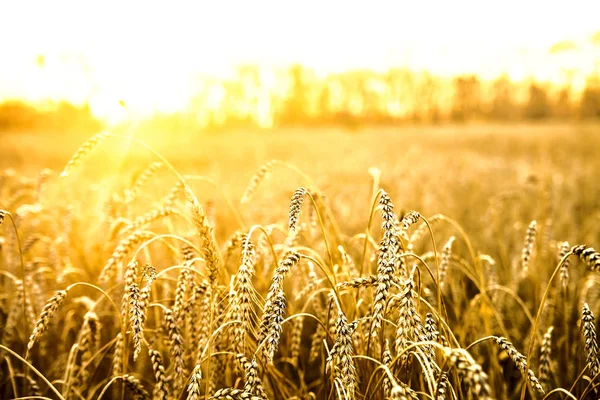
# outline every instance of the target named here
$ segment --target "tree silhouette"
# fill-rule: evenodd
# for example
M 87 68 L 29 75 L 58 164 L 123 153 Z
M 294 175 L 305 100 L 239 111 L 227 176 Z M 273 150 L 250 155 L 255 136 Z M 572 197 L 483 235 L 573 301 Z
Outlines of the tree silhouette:
M 582 118 L 600 118 L 600 77 L 597 75 L 593 75 L 587 79 L 586 86 L 582 94 L 580 105 L 580 114 Z
M 474 75 L 458 76 L 453 80 L 454 86 L 454 95 L 451 116 L 454 121 L 464 121 L 472 119 L 479 116 L 481 112 L 481 86 L 478 77 Z
M 492 89 L 492 100 L 490 110 L 490 118 L 497 120 L 512 120 L 518 118 L 518 108 L 513 95 L 515 88 L 508 75 L 503 74 L 493 82 Z
M 529 84 L 529 97 L 525 109 L 525 117 L 529 119 L 541 119 L 548 118 L 551 114 L 551 108 L 547 90 L 543 86 L 533 81 Z

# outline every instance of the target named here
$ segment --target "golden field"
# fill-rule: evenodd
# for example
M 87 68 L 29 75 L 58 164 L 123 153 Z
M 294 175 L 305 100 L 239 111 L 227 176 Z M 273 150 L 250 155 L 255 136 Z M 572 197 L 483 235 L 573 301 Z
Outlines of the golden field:
M 92 143 L 75 136 L 5 133 L 0 136 L 0 209 L 4 216 L 0 230 L 0 349 L 0 398 L 103 399 L 139 398 L 176 399 L 341 399 L 598 398 L 600 366 L 594 314 L 600 313 L 600 253 L 600 194 L 600 127 L 596 124 L 481 124 L 358 129 L 351 132 L 335 129 L 291 129 L 188 134 L 135 130 L 92 137 Z

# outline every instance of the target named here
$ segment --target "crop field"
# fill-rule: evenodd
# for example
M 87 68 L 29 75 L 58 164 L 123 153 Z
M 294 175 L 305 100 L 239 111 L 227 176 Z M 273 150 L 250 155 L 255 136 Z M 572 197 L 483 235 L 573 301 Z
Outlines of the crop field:
M 9 399 L 483 399 L 600 399 L 600 353 L 595 316 L 600 313 L 600 240 L 600 125 L 551 123 L 535 125 L 479 125 L 358 129 L 350 132 L 334 129 L 300 129 L 202 134 L 102 133 L 89 137 L 11 133 L 0 134 L 0 399 Z

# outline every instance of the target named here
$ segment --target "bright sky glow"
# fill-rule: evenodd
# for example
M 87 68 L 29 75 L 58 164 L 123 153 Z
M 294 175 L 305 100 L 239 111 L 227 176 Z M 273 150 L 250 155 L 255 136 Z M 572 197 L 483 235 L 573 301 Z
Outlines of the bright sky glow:
M 175 111 L 185 106 L 199 83 L 199 75 L 229 76 L 236 65 L 248 63 L 269 67 L 300 63 L 325 73 L 356 68 L 386 69 L 392 66 L 406 66 L 445 75 L 473 72 L 491 78 L 505 71 L 516 80 L 531 76 L 560 83 L 567 70 L 578 70 L 584 75 L 594 70 L 600 61 L 600 44 L 593 44 L 590 37 L 600 30 L 600 2 L 596 0 L 574 0 L 567 2 L 532 0 L 479 1 L 473 0 L 435 1 L 279 1 L 273 0 L 229 1 L 14 1 L 0 0 L 0 99 L 22 98 L 34 101 L 63 98 L 76 103 L 89 102 L 95 112 L 107 115 L 118 113 L 118 100 L 123 99 L 132 109 L 144 113 L 155 111 Z M 573 41 L 576 50 L 550 55 L 550 47 L 560 41 Z M 44 55 L 44 69 L 35 64 L 37 55 Z

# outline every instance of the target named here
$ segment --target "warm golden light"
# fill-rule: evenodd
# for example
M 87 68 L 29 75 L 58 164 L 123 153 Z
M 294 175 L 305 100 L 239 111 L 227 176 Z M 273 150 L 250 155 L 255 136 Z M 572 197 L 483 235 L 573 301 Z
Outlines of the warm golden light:
M 244 2 L 176 2 L 168 7 L 163 3 L 106 1 L 102 2 L 57 1 L 53 2 L 11 2 L 1 6 L 0 27 L 2 61 L 0 65 L 0 100 L 19 99 L 39 103 L 49 100 L 66 100 L 75 104 L 89 104 L 93 113 L 111 124 L 130 118 L 148 117 L 157 112 L 170 113 L 193 110 L 197 120 L 207 122 L 202 110 L 228 109 L 240 118 L 250 117 L 263 127 L 273 124 L 274 100 L 290 90 L 290 81 L 282 71 L 297 63 L 311 69 L 319 80 L 329 74 L 358 69 L 386 71 L 392 68 L 407 68 L 413 71 L 426 71 L 441 78 L 474 73 L 484 80 L 492 80 L 505 73 L 514 82 L 532 78 L 557 85 L 569 84 L 574 91 L 581 91 L 589 75 L 598 69 L 600 50 L 598 41 L 600 5 L 592 1 L 574 1 L 566 8 L 562 4 L 537 1 L 482 2 L 461 0 L 452 2 L 415 2 L 379 1 L 366 3 L 333 1 L 324 3 L 313 1 L 297 3 L 272 1 Z M 230 105 L 224 94 L 234 90 L 225 83 L 229 79 L 242 80 L 241 87 L 254 98 Z M 390 94 L 382 106 L 392 115 L 401 114 L 412 106 Z M 257 65 L 259 76 L 239 77 L 239 65 Z M 358 100 L 351 100 L 350 112 L 361 112 L 363 107 Z M 335 81 L 325 84 L 332 88 L 329 104 L 336 104 Z M 380 94 L 387 89 L 375 82 L 370 86 Z M 216 120 L 225 117 L 216 112 Z

